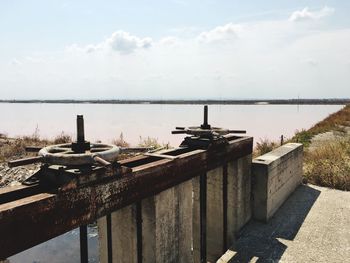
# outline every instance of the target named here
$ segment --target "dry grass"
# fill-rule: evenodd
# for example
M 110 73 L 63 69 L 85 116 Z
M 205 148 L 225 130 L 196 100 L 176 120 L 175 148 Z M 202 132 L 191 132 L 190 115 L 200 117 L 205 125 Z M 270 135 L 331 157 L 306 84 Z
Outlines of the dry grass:
M 117 138 L 112 141 L 112 145 L 113 144 L 120 147 L 130 147 L 130 144 L 129 143 L 125 141 L 123 133 L 121 133 L 118 138 Z
M 72 138 L 71 136 L 67 134 L 62 131 L 61 134 L 60 134 L 54 138 L 53 143 L 54 144 L 59 144 L 68 143 L 72 142 Z
M 350 190 L 350 138 L 345 138 L 343 139 L 335 140 L 332 142 L 326 142 L 322 145 L 311 151 L 306 151 L 304 159 L 304 176 L 308 183 L 344 190 Z
M 25 150 L 25 146 L 39 146 L 43 147 L 50 144 L 55 144 L 66 143 L 71 142 L 71 137 L 63 132 L 57 136 L 52 140 L 44 139 L 40 138 L 39 131 L 37 127 L 32 135 L 14 138 L 9 138 L 4 135 L 1 137 L 0 144 L 0 162 L 6 161 L 12 159 L 20 158 L 27 154 Z
M 342 130 L 341 126 L 349 126 L 350 124 L 350 104 L 345 106 L 339 111 L 330 115 L 325 119 L 315 125 L 311 128 L 309 130 L 313 135 L 325 132 L 332 130 Z
M 253 152 L 253 157 L 255 158 L 271 151 L 276 148 L 280 146 L 277 142 L 271 141 L 265 138 L 266 139 L 260 139 L 260 140 L 256 145 Z
M 326 132 L 334 130 L 339 131 L 343 131 L 343 126 L 350 126 L 350 105 L 347 105 L 337 112 L 330 115 L 326 118 L 316 124 L 308 130 L 297 131 L 293 137 L 290 141 L 295 142 L 303 143 L 304 146 L 307 147 L 310 145 L 312 137 L 315 135 Z
M 140 147 L 153 148 L 155 149 L 163 147 L 158 141 L 158 139 L 150 137 L 148 137 L 144 138 L 140 136 L 139 141 L 139 142 L 138 146 Z

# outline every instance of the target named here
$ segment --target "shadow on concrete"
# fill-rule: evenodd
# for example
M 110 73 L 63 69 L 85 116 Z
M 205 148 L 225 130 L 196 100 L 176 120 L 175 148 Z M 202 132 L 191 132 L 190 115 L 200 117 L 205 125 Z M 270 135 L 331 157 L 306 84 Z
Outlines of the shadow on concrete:
M 294 239 L 310 210 L 320 194 L 321 192 L 306 185 L 300 185 L 295 191 L 280 208 L 268 223 L 263 223 L 253 220 L 245 226 L 239 234 L 237 242 L 231 250 L 235 251 L 236 255 L 232 258 L 230 262 L 238 262 L 242 263 L 251 261 L 258 262 L 278 262 L 282 256 L 287 247 L 276 238 L 291 240 Z

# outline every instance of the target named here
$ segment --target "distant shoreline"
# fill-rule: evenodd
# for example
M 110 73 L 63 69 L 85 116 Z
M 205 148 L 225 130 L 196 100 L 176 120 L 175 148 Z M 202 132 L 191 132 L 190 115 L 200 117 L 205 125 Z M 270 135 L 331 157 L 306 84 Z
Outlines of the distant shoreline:
M 68 104 L 192 104 L 199 105 L 206 104 L 213 105 L 217 104 L 218 105 L 342 105 L 350 103 L 350 98 L 348 99 L 272 99 L 260 100 L 256 99 L 238 100 L 216 100 L 212 99 L 208 100 L 0 100 L 0 103 L 33 103 Z

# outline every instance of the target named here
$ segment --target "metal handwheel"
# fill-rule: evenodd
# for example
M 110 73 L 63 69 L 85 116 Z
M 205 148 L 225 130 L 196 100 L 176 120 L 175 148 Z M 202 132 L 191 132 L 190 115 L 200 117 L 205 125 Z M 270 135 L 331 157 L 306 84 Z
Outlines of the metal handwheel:
M 26 150 L 30 152 L 37 152 L 38 156 L 11 161 L 8 162 L 9 167 L 12 167 L 42 162 L 41 163 L 52 165 L 73 166 L 91 165 L 98 164 L 103 166 L 107 166 L 116 161 L 119 154 L 123 152 L 141 152 L 150 150 L 150 148 L 139 147 L 135 148 L 124 148 L 109 144 L 96 143 L 92 143 L 85 141 L 84 128 L 84 121 L 82 115 L 77 115 L 77 139 L 75 142 L 62 144 L 52 145 L 43 148 L 33 147 L 26 147 Z
M 45 147 L 40 150 L 38 154 L 39 156 L 43 157 L 43 162 L 45 163 L 61 165 L 81 165 L 94 164 L 98 157 L 108 162 L 112 162 L 116 160 L 117 156 L 120 154 L 121 150 L 120 148 L 114 145 L 104 144 L 98 143 L 90 144 L 89 150 L 87 150 L 83 153 L 75 152 L 72 148 L 72 144 L 65 144 L 53 145 Z

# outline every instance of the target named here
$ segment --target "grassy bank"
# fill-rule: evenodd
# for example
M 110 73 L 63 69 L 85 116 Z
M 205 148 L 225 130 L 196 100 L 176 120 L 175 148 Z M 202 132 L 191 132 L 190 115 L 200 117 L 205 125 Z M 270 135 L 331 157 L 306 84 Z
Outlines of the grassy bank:
M 350 126 L 350 103 L 337 112 L 333 113 L 323 120 L 319 122 L 313 126 L 309 129 L 296 132 L 296 133 L 291 140 L 293 142 L 298 142 L 303 143 L 304 146 L 307 147 L 309 146 L 313 137 L 318 134 L 323 133 L 330 131 L 335 131 L 344 132 L 344 127 Z
M 350 125 L 350 105 L 348 105 L 337 112 L 330 115 L 307 130 L 297 131 L 293 137 L 287 142 L 298 142 L 304 144 L 304 159 L 303 170 L 304 182 L 306 182 L 321 186 L 324 186 L 341 190 L 350 190 L 350 133 L 346 131 Z M 266 140 L 261 140 L 257 144 L 254 150 L 254 157 L 258 156 L 268 152 L 279 146 L 279 143 Z M 319 140 L 316 144 L 312 142 L 312 138 L 317 135 L 326 133 L 329 132 L 326 140 Z M 337 132 L 336 136 L 331 132 Z
M 292 140 L 294 142 L 302 142 L 305 148 L 304 155 L 304 177 L 305 181 L 316 185 L 325 186 L 342 190 L 350 191 L 350 134 L 346 131 L 348 126 L 350 128 L 350 105 L 346 106 L 337 112 L 330 115 L 326 118 L 316 124 L 308 130 L 304 130 L 296 133 Z M 329 132 L 329 135 L 323 140 L 318 140 L 317 144 L 312 142 L 312 138 L 317 135 L 326 133 Z M 337 137 L 332 133 L 337 132 Z
M 330 187 L 341 190 L 350 190 L 350 140 L 348 136 L 343 138 L 339 138 L 332 141 L 328 141 L 311 150 L 306 150 L 304 156 L 304 177 L 307 182 L 317 185 Z

